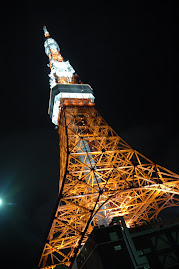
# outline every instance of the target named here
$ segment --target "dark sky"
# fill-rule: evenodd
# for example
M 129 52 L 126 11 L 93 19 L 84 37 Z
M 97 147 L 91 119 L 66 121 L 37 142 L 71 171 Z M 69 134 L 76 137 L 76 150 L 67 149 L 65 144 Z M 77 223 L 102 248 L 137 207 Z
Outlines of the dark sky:
M 102 5 L 85 2 L 81 5 L 76 2 L 64 1 L 59 1 L 47 7 L 32 8 L 27 5 L 23 8 L 15 5 L 2 10 L 0 29 L 1 43 L 1 115 L 0 151 L 1 155 L 0 170 L 0 196 L 3 201 L 0 211 L 0 244 L 1 264 L 6 264 L 6 269 L 17 263 L 17 268 L 33 268 L 37 265 L 57 198 L 58 186 L 59 162 L 58 135 L 47 114 L 49 97 L 48 69 L 47 65 L 48 59 L 44 52 L 43 44 L 44 40 L 42 26 L 46 25 L 51 35 L 59 44 L 63 57 L 70 62 L 84 83 L 88 83 L 93 87 L 96 100 L 96 106 L 108 123 L 133 147 L 157 163 L 179 174 L 179 146 L 178 133 L 179 129 L 178 114 L 178 90 L 179 86 L 178 75 L 179 71 L 177 9 L 174 1 L 156 1 L 154 6 L 151 2 L 144 5 L 144 1 L 103 1 Z M 175 209 L 171 214 L 178 214 Z

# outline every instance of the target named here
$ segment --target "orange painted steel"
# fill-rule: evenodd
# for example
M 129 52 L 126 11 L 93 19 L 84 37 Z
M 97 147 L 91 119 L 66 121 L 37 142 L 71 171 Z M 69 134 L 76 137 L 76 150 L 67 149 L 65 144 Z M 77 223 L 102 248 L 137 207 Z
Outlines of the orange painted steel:
M 40 268 L 52 269 L 61 264 L 70 266 L 72 261 L 86 241 L 89 235 L 95 226 L 99 226 L 104 223 L 109 224 L 115 216 L 123 216 L 127 225 L 131 227 L 149 222 L 157 217 L 161 210 L 167 207 L 175 206 L 179 206 L 179 175 L 176 174 L 161 166 L 154 163 L 137 151 L 131 148 L 106 122 L 95 108 L 89 105 L 79 105 L 80 101 L 73 104 L 67 100 L 63 100 L 58 127 L 60 152 L 59 202 L 56 212 L 41 258 L 39 265 Z

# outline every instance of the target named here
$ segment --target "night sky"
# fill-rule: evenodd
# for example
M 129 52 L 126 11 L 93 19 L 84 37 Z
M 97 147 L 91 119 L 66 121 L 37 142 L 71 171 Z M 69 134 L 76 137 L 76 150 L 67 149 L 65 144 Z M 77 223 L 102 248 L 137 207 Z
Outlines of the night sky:
M 59 156 L 58 135 L 48 116 L 49 88 L 48 76 L 49 70 L 47 66 L 48 58 L 45 54 L 43 45 L 44 39 L 42 27 L 45 23 L 51 35 L 59 44 L 63 57 L 69 61 L 84 83 L 90 84 L 94 90 L 96 106 L 104 118 L 123 139 L 134 148 L 155 162 L 179 174 L 179 146 L 178 133 L 179 129 L 178 112 L 178 92 L 179 84 L 178 75 L 179 71 L 177 10 L 174 1 L 155 1 L 155 6 L 150 2 L 144 6 L 144 1 L 105 1 L 101 4 L 83 1 L 82 5 L 68 1 L 55 1 L 46 8 L 42 7 L 33 9 L 26 4 L 24 8 L 15 5 L 2 10 L 0 27 L 1 43 L 1 116 L 0 151 L 1 160 L 0 165 L 0 196 L 2 203 L 0 210 L 0 266 L 4 265 L 10 269 L 15 263 L 18 268 L 35 268 L 38 263 L 58 195 Z M 179 214 L 176 209 L 170 212 L 171 217 Z

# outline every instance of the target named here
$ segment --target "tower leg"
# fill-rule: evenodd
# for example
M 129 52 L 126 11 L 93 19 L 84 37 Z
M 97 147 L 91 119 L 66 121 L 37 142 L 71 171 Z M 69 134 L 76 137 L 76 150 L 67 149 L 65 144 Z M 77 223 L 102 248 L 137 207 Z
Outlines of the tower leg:
M 74 260 L 80 249 L 84 245 L 94 226 L 108 225 L 116 215 L 123 217 L 127 225 L 131 227 L 144 224 L 157 217 L 160 210 L 170 206 L 179 206 L 179 176 L 176 174 L 156 164 L 132 148 L 120 137 L 115 132 L 104 120 L 99 113 L 94 107 L 84 106 L 67 106 L 62 108 L 58 129 L 59 134 L 60 156 L 59 204 L 54 218 L 47 242 L 42 255 L 40 266 L 42 268 L 54 268 L 58 265 L 62 265 L 70 266 Z

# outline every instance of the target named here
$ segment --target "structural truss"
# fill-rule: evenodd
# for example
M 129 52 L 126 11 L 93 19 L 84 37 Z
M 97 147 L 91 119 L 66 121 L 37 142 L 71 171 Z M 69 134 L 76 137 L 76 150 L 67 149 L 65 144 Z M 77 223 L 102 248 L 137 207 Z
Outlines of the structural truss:
M 46 244 L 43 251 L 42 258 L 46 263 L 48 258 L 48 264 L 52 264 L 51 268 L 55 268 L 54 264 L 62 263 L 69 266 L 72 258 L 86 241 L 94 226 L 105 225 L 109 224 L 115 216 L 123 216 L 126 222 L 127 226 L 141 225 L 157 217 L 160 211 L 167 207 L 179 205 L 179 176 L 176 174 L 154 163 L 132 148 L 120 137 L 116 133 L 104 120 L 99 113 L 94 107 L 78 107 L 68 106 L 63 108 L 59 123 L 60 157 L 60 190 L 59 203 Z
M 123 216 L 127 226 L 131 227 L 149 222 L 157 217 L 161 210 L 167 207 L 175 206 L 179 206 L 179 176 L 165 168 L 154 163 L 137 151 L 131 148 L 106 122 L 95 108 L 93 103 L 86 99 L 75 101 L 69 98 L 61 99 L 59 111 L 58 126 L 60 154 L 59 202 L 46 243 L 44 247 L 39 266 L 41 268 L 54 268 L 62 264 L 70 266 L 91 232 L 95 226 L 108 225 L 115 216 Z

